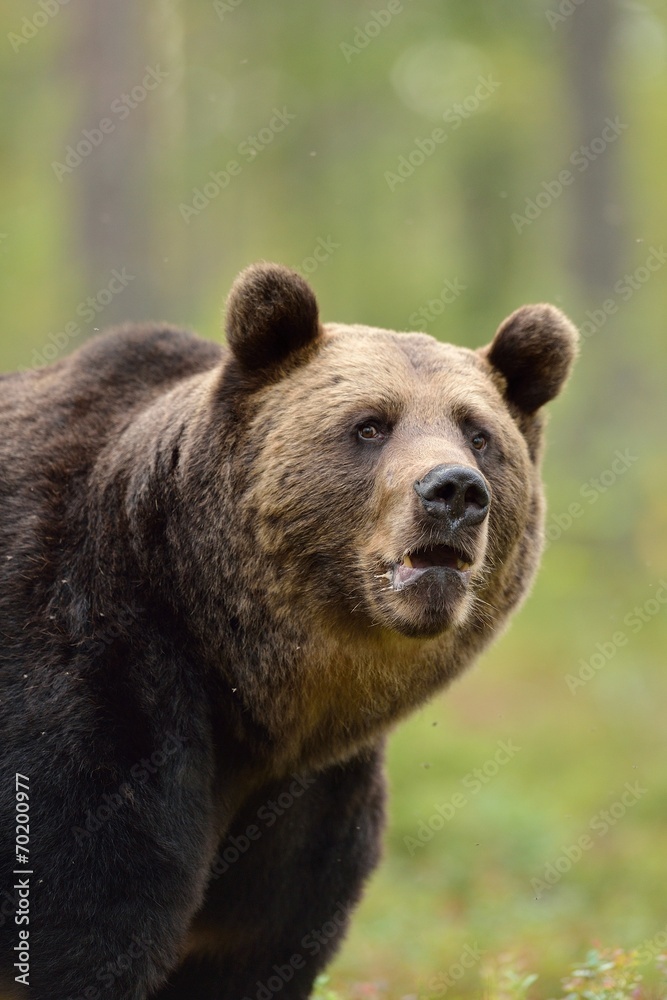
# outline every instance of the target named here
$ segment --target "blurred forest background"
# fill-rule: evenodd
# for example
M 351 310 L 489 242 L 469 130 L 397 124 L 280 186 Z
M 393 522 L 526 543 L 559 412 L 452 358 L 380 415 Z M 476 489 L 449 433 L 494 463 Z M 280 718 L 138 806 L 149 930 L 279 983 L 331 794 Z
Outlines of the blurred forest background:
M 664 0 L 377 0 L 370 2 L 115 0 L 5 0 L 0 9 L 1 128 L 0 133 L 0 368 L 45 364 L 116 320 L 157 318 L 191 326 L 207 337 L 221 338 L 221 306 L 235 273 L 254 259 L 276 260 L 301 269 L 317 290 L 323 318 L 424 331 L 469 347 L 486 343 L 501 318 L 523 302 L 550 300 L 568 312 L 584 333 L 580 363 L 566 396 L 554 404 L 545 471 L 549 501 L 548 544 L 540 579 L 524 611 L 474 671 L 397 731 L 390 744 L 391 815 L 384 865 L 374 878 L 331 974 L 331 985 L 347 996 L 477 996 L 498 955 L 539 974 L 529 996 L 558 996 L 560 976 L 595 943 L 632 950 L 648 980 L 667 939 L 666 820 L 667 467 L 664 444 L 667 287 L 667 8 Z

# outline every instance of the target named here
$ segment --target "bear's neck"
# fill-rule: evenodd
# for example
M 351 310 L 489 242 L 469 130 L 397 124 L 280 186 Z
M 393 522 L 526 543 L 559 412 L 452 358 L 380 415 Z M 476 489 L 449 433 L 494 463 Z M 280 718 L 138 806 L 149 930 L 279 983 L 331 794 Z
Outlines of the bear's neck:
M 236 461 L 237 431 L 233 417 L 209 405 L 216 379 L 208 373 L 190 380 L 135 420 L 115 450 L 113 463 L 99 468 L 98 480 L 99 509 L 121 509 L 124 521 L 103 532 L 105 538 L 129 538 L 130 544 L 102 555 L 111 577 L 112 565 L 122 590 L 128 578 L 142 580 L 151 600 L 164 608 L 165 629 L 177 629 L 181 642 L 188 635 L 188 659 L 199 666 L 203 677 L 216 676 L 212 721 L 223 733 L 232 734 L 240 755 L 248 757 L 250 767 L 270 767 L 275 775 L 316 768 L 350 756 L 378 739 L 395 722 L 445 686 L 469 664 L 493 632 L 493 621 L 453 629 L 434 639 L 411 639 L 386 631 L 317 621 L 306 604 L 284 598 L 280 576 L 252 547 L 252 531 L 230 531 L 230 498 L 241 497 L 248 484 L 243 479 L 245 463 Z M 117 493 L 116 504 L 108 504 L 109 490 Z
M 391 635 L 374 635 L 371 642 L 323 630 L 314 635 L 312 619 L 308 635 L 305 629 L 299 637 L 293 620 L 278 642 L 279 624 L 272 622 L 272 643 L 253 642 L 240 633 L 219 650 L 219 669 L 238 708 L 235 725 L 245 718 L 248 755 L 270 778 L 320 768 L 355 755 L 361 748 L 377 743 L 392 725 L 446 686 L 469 665 L 488 639 L 487 632 L 460 629 L 435 639 L 417 640 Z M 220 728 L 230 729 L 228 704 L 223 692 L 219 717 Z

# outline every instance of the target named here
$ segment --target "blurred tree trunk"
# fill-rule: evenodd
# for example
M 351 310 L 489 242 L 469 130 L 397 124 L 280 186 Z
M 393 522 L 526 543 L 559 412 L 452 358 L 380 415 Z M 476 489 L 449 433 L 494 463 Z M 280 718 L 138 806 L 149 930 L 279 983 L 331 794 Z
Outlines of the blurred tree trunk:
M 90 328 L 125 319 L 142 319 L 154 314 L 157 306 L 152 267 L 155 245 L 150 193 L 151 167 L 149 118 L 153 93 L 138 101 L 148 64 L 147 6 L 131 0 L 89 0 L 80 8 L 81 29 L 74 48 L 72 69 L 75 79 L 82 81 L 83 103 L 80 119 L 72 137 L 73 146 L 83 138 L 83 130 L 99 130 L 102 119 L 110 120 L 113 127 L 74 170 L 68 180 L 72 183 L 78 214 L 78 235 L 87 295 L 96 296 L 108 287 L 114 271 L 132 276 L 104 307 Z
M 618 175 L 617 169 L 623 138 L 622 132 L 584 171 L 576 173 L 576 180 L 572 187 L 573 211 L 573 243 L 571 253 L 572 269 L 586 295 L 607 291 L 622 272 L 624 260 L 621 206 L 619 202 Z M 563 32 L 565 72 L 571 89 L 573 114 L 573 149 L 590 146 L 592 140 L 600 136 L 607 119 L 617 119 L 618 105 L 611 79 L 611 57 L 616 25 L 617 10 L 612 0 L 585 0 L 558 29 Z

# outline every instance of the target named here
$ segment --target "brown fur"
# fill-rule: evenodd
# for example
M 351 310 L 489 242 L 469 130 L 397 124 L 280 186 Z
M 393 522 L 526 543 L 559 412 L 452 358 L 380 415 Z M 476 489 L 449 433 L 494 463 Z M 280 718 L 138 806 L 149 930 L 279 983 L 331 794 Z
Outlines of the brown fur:
M 562 385 L 574 356 L 577 334 L 565 318 L 550 305 L 520 309 L 500 327 L 491 347 L 475 352 L 438 343 L 428 336 L 330 324 L 322 330 L 313 325 L 309 355 L 300 335 L 297 353 L 283 353 L 281 379 L 253 370 L 260 382 L 242 403 L 255 471 L 235 512 L 241 526 L 236 545 L 216 572 L 232 574 L 242 596 L 236 611 L 244 636 L 252 635 L 259 603 L 285 637 L 253 650 L 258 671 L 248 707 L 281 747 L 282 765 L 271 750 L 271 767 L 292 767 L 306 760 L 321 763 L 349 752 L 454 677 L 498 630 L 531 582 L 541 548 L 542 495 L 539 474 L 540 417 L 533 412 L 533 400 L 551 398 Z M 472 418 L 494 432 L 496 454 L 489 478 L 497 497 L 478 547 L 486 552 L 476 568 L 469 593 L 453 613 L 450 627 L 433 638 L 414 639 L 393 628 L 398 603 L 379 579 L 385 566 L 421 538 L 425 529 L 416 523 L 413 482 L 438 463 L 470 463 L 470 450 L 461 433 L 461 422 Z M 379 414 L 397 425 L 395 434 L 379 466 L 349 448 L 349 429 L 367 413 Z M 227 310 L 233 321 L 254 297 L 258 271 L 273 278 L 279 295 L 291 281 L 283 270 L 258 266 L 236 282 Z M 530 400 L 530 410 L 521 407 L 518 369 L 526 382 L 536 383 L 523 395 Z M 258 331 L 246 320 L 247 342 L 267 335 L 262 317 Z M 301 278 L 290 287 L 289 304 L 298 313 Z M 276 657 L 287 660 L 283 670 L 275 671 Z M 312 313 L 309 295 L 302 311 Z M 254 537 L 251 553 L 243 539 Z M 509 382 L 516 392 L 505 396 Z
M 85 987 L 93 964 L 123 951 L 130 926 L 151 921 L 156 946 L 134 966 L 137 999 L 164 982 L 179 957 L 196 951 L 207 965 L 185 959 L 160 997 L 239 997 L 341 902 L 350 909 L 377 857 L 382 815 L 381 747 L 386 729 L 461 672 L 503 626 L 530 586 L 542 546 L 541 406 L 560 391 L 576 351 L 576 331 L 552 306 L 526 306 L 505 321 L 488 347 L 472 352 L 421 335 L 319 322 L 315 297 L 303 278 L 268 263 L 248 269 L 234 283 L 227 309 L 228 350 L 171 328 L 129 327 L 109 333 L 45 370 L 0 381 L 0 632 L 3 636 L 1 737 L 7 774 L 39 767 L 43 789 L 35 807 L 36 826 L 48 837 L 55 896 L 43 896 L 34 927 L 36 999 L 57 1000 Z M 73 858 L 71 828 L 125 778 L 132 764 L 163 741 L 165 731 L 182 734 L 184 751 L 146 787 L 133 787 L 131 803 Z M 468 470 L 489 491 L 488 515 L 455 527 L 429 513 L 414 487 L 439 468 Z M 241 836 L 263 802 L 299 771 L 317 784 L 223 879 L 209 881 L 217 851 Z M 400 572 L 434 546 L 458 553 L 469 570 L 437 565 L 404 587 Z M 292 997 L 303 997 L 340 934 L 293 984 Z M 132 922 L 118 903 L 120 876 L 133 900 Z M 71 923 L 58 911 L 58 893 L 70 900 Z M 299 877 L 302 893 L 298 900 L 283 889 Z M 367 440 L 358 431 L 370 425 L 379 433 Z

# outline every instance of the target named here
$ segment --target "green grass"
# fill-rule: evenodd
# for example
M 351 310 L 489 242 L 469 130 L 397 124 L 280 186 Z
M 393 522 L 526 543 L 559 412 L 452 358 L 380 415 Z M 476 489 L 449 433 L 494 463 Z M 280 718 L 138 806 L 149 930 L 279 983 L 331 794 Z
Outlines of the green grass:
M 667 954 L 642 949 L 626 950 L 620 948 L 606 949 L 598 947 L 590 950 L 583 961 L 574 965 L 564 977 L 551 1000 L 662 1000 L 667 994 Z M 546 995 L 540 991 L 539 974 L 526 971 L 526 962 L 516 955 L 505 954 L 484 962 L 479 970 L 484 1000 L 529 1000 Z M 435 1000 L 440 997 L 458 995 L 458 984 L 462 979 L 460 963 L 454 963 L 447 972 L 432 981 L 422 994 L 405 996 L 404 1000 Z M 353 985 L 348 995 L 354 1000 L 384 1000 L 387 996 L 386 982 L 360 982 Z M 331 986 L 329 976 L 323 975 L 316 982 L 312 1000 L 345 1000 L 344 996 Z

